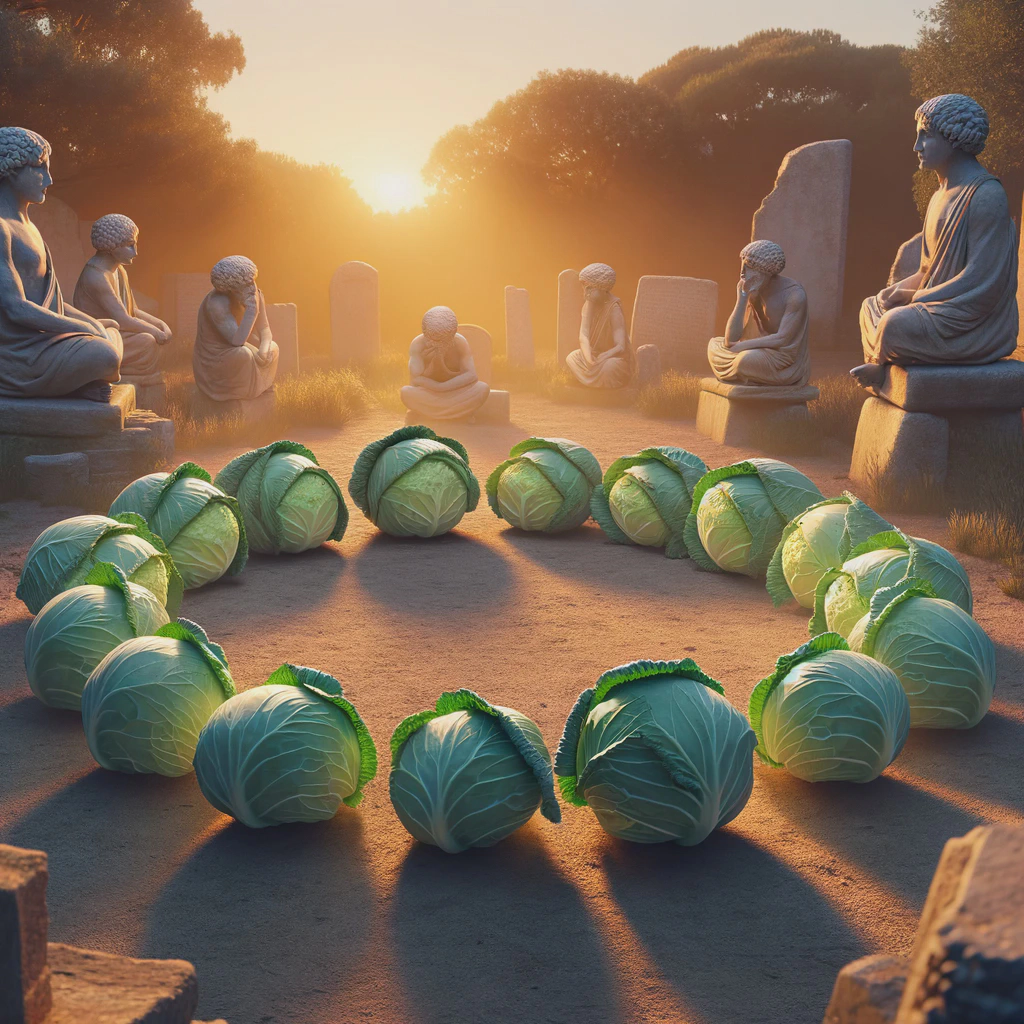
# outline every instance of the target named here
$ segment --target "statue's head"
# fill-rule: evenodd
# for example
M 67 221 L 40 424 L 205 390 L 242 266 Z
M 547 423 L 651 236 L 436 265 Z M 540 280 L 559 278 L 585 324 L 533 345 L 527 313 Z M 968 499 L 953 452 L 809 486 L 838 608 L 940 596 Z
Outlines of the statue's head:
M 137 256 L 138 227 L 129 217 L 119 214 L 108 214 L 97 219 L 92 226 L 90 240 L 97 253 L 109 254 L 122 265 L 130 265 Z
M 45 199 L 46 189 L 53 183 L 49 171 L 50 145 L 42 136 L 28 129 L 17 127 L 0 127 L 0 185 L 8 184 L 20 200 L 29 203 L 42 203 Z
M 243 300 L 253 293 L 258 272 L 256 265 L 246 257 L 238 255 L 222 258 L 211 270 L 210 276 L 212 285 L 216 291 Z
M 924 169 L 938 169 L 946 165 L 957 150 L 975 157 L 984 149 L 989 131 L 989 118 L 984 108 L 971 97 L 961 94 L 946 94 L 929 99 L 918 108 L 916 115 L 918 132 L 915 150 L 919 155 L 920 166 Z
M 767 240 L 754 240 L 741 250 L 741 278 L 745 292 L 756 294 L 773 278 L 784 270 L 786 263 L 784 251 L 777 243 Z
M 445 306 L 434 306 L 424 314 L 422 321 L 422 332 L 427 338 L 436 343 L 447 343 L 452 341 L 458 330 L 458 319 L 453 310 Z
M 586 299 L 593 301 L 599 300 L 610 293 L 616 282 L 616 273 L 612 267 L 603 263 L 591 263 L 580 272 L 579 278 L 584 287 L 584 292 Z

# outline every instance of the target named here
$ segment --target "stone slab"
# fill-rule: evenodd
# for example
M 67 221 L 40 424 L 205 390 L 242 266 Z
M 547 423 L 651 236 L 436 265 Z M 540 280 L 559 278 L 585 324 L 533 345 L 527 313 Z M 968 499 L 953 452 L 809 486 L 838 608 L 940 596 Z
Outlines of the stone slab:
M 40 1024 L 49 1012 L 51 1000 L 50 980 L 47 965 L 47 943 L 48 915 L 45 897 L 48 878 L 47 856 L 44 852 L 0 845 L 0 1020 L 6 1024 Z
M 860 487 L 891 480 L 905 486 L 914 481 L 927 481 L 940 486 L 947 477 L 949 449 L 949 423 L 945 418 L 927 413 L 907 412 L 881 399 L 872 397 L 865 400 L 860 413 L 849 474 L 852 481 Z
M 804 425 L 810 426 L 811 420 L 809 411 L 805 402 L 735 401 L 704 389 L 699 397 L 696 421 L 696 430 L 718 443 L 739 447 L 763 448 L 767 440 L 775 441 L 795 435 Z
M 267 303 L 268 322 L 274 339 L 280 350 L 277 374 L 280 378 L 290 374 L 295 375 L 299 374 L 300 365 L 298 335 L 297 308 L 296 303 Z
M 71 452 L 63 454 L 26 456 L 23 461 L 27 497 L 45 506 L 59 506 L 73 503 L 74 499 L 88 488 L 90 477 L 89 457 L 84 452 Z
M 717 283 L 709 280 L 677 276 L 645 275 L 638 282 L 630 328 L 630 338 L 634 349 L 650 344 L 655 345 L 661 353 L 663 368 L 699 373 L 707 371 L 707 345 L 715 333 L 718 293 Z
M 80 222 L 77 214 L 69 205 L 53 195 L 48 195 L 44 203 L 31 206 L 30 218 L 39 231 L 51 253 L 58 282 L 65 297 L 69 301 L 73 294 L 84 265 L 94 252 L 89 240 L 92 222 Z M 83 234 L 82 227 L 83 223 L 87 229 Z
M 172 330 L 172 340 L 165 349 L 190 352 L 194 346 L 199 308 L 206 296 L 212 289 L 209 273 L 176 273 L 163 275 L 161 282 L 160 308 L 162 318 Z
M 104 403 L 72 398 L 36 398 L 14 399 L 0 398 L 0 434 L 74 438 L 95 436 L 121 431 L 125 417 L 136 408 L 134 389 L 129 385 L 113 385 L 111 402 Z
M 480 380 L 490 384 L 493 378 L 493 342 L 490 333 L 483 327 L 472 324 L 460 324 L 458 330 L 466 338 L 471 350 L 477 375 Z
M 639 389 L 633 386 L 616 389 L 608 388 L 590 388 L 579 385 L 567 385 L 554 388 L 551 396 L 553 400 L 564 404 L 581 405 L 609 408 L 629 407 L 636 404 Z
M 559 273 L 557 281 L 557 313 L 556 358 L 558 367 L 564 366 L 566 357 L 579 346 L 579 339 L 584 298 L 582 285 L 579 279 L 579 270 L 567 269 Z
M 350 364 L 365 365 L 373 362 L 380 357 L 380 305 L 378 272 L 373 266 L 360 261 L 351 261 L 338 267 L 331 278 L 329 290 L 332 356 L 336 364 Z
M 662 364 L 660 351 L 655 345 L 641 345 L 635 352 L 636 364 L 636 383 L 638 387 L 642 387 L 654 384 L 661 378 Z
M 747 400 L 763 402 L 781 402 L 786 404 L 805 403 L 817 399 L 820 393 L 818 388 L 808 385 L 797 387 L 779 387 L 740 385 L 723 382 L 713 377 L 701 378 L 701 390 L 731 400 Z
M 942 416 L 958 411 L 1016 409 L 1024 408 L 1024 361 L 1010 358 L 983 365 L 890 366 L 883 387 L 872 390 L 875 395 L 904 410 L 914 412 L 930 412 Z
M 839 972 L 822 1024 L 894 1024 L 907 977 L 909 962 L 907 958 L 881 954 L 862 958 L 847 965 Z
M 505 287 L 505 311 L 506 357 L 509 365 L 531 368 L 535 365 L 534 337 L 528 290 L 509 285 Z
M 486 401 L 472 416 L 458 419 L 430 419 L 410 410 L 406 413 L 405 424 L 410 425 L 417 424 L 430 426 L 443 436 L 446 429 L 453 426 L 470 425 L 504 425 L 510 423 L 510 393 L 502 390 L 491 390 Z

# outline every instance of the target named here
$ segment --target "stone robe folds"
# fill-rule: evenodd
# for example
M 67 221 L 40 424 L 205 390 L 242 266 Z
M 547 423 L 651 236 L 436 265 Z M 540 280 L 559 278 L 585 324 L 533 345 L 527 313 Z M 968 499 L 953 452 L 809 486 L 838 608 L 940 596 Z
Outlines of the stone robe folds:
M 240 346 L 233 345 L 220 334 L 208 308 L 210 298 L 219 293 L 211 292 L 202 302 L 198 315 L 196 336 L 193 353 L 193 371 L 196 385 L 203 394 L 216 401 L 247 400 L 256 398 L 274 385 L 279 357 L 279 347 L 274 343 L 270 349 L 271 358 L 263 367 L 256 362 L 257 347 L 248 342 Z
M 865 361 L 873 363 L 939 363 L 984 364 L 1011 355 L 1017 346 L 1018 312 L 1016 301 L 1017 265 L 1017 240 L 1005 193 L 997 178 L 986 174 L 932 196 L 926 215 L 922 239 L 921 282 L 910 304 L 884 308 L 888 289 L 863 301 L 860 320 Z
M 588 359 L 581 348 L 570 353 L 566 358 L 566 365 L 581 384 L 588 387 L 603 388 L 622 388 L 629 384 L 634 374 L 635 368 L 632 350 L 628 338 L 624 356 L 595 361 Z M 591 322 L 589 336 L 590 348 L 593 355 L 597 356 L 612 349 L 615 345 L 613 316 L 616 310 L 622 316 L 621 303 L 618 298 L 613 297 L 603 304 L 596 319 Z
M 491 390 L 487 383 L 477 380 L 458 389 L 447 391 L 433 391 L 417 385 L 405 385 L 400 392 L 402 401 L 410 411 L 432 420 L 456 419 L 469 417 L 485 403 Z M 454 346 L 441 346 L 429 343 L 423 350 L 424 368 L 423 375 L 440 383 L 450 380 L 464 372 L 459 366 L 452 367 L 449 363 L 449 358 L 456 354 Z
M 81 333 L 49 334 L 10 320 L 0 306 L 0 398 L 63 397 L 94 381 L 116 383 L 119 379 L 119 368 L 122 355 L 122 343 L 118 330 L 108 328 L 109 338 L 98 337 L 85 330 Z M 55 273 L 51 255 L 47 247 L 46 259 L 45 297 L 40 305 L 57 315 L 65 315 L 63 298 Z

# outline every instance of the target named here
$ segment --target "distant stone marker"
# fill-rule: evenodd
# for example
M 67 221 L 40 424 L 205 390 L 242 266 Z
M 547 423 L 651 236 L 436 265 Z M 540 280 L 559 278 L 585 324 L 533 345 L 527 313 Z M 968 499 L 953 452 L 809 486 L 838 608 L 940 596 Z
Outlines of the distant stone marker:
M 492 384 L 493 352 L 493 343 L 491 335 L 485 328 L 472 324 L 460 324 L 458 330 L 468 342 L 471 350 L 478 378 L 488 384 Z
M 88 231 L 91 227 L 91 222 L 86 223 L 83 242 L 83 222 L 79 221 L 77 213 L 67 204 L 55 197 L 48 196 L 45 203 L 32 206 L 31 219 L 40 232 L 51 254 L 57 278 L 66 301 L 70 302 L 83 267 L 93 251 L 88 239 Z
M 634 303 L 630 335 L 635 350 L 645 345 L 655 345 L 660 352 L 662 367 L 704 374 L 707 368 L 707 345 L 714 333 L 717 305 L 718 285 L 714 281 L 687 277 L 648 275 L 640 278 Z
M 787 153 L 780 166 L 774 187 L 754 215 L 751 240 L 766 239 L 780 244 L 787 254 L 787 275 L 801 282 L 807 294 L 810 319 L 810 344 L 817 348 L 834 346 L 842 307 L 853 146 L 849 140 L 830 140 L 807 144 Z
M 299 373 L 299 357 L 297 315 L 297 306 L 293 303 L 267 303 L 268 321 L 272 334 L 280 349 L 278 377 Z
M 380 311 L 378 271 L 365 262 L 351 261 L 337 268 L 330 282 L 331 340 L 334 363 L 369 364 L 380 357 Z
M 532 368 L 535 364 L 534 340 L 528 290 L 509 285 L 505 287 L 505 309 L 506 355 L 509 365 Z
M 564 367 L 566 357 L 579 346 L 579 338 L 583 300 L 583 294 L 578 271 L 573 269 L 566 269 L 558 274 L 556 351 L 557 366 Z
M 162 317 L 171 328 L 173 335 L 170 345 L 175 348 L 183 346 L 189 351 L 193 347 L 197 329 L 198 312 L 203 300 L 211 289 L 209 273 L 178 273 L 163 275 L 161 286 L 160 309 Z

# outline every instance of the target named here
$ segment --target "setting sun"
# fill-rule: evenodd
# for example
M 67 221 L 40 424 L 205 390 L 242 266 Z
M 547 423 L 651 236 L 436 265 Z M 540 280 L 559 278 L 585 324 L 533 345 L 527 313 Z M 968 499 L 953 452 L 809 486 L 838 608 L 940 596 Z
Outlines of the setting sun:
M 358 182 L 353 182 L 360 194 L 375 212 L 395 213 L 424 203 L 429 191 L 418 175 L 402 172 L 387 172 L 373 175 L 362 188 Z

